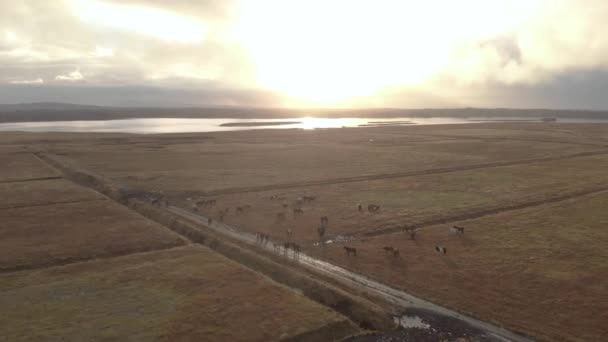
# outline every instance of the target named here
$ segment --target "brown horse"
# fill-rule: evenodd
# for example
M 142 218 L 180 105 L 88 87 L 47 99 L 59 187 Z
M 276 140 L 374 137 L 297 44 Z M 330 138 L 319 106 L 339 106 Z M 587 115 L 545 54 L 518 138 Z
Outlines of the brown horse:
M 323 216 L 322 218 L 321 216 L 320 222 L 322 226 L 327 226 L 329 221 L 328 217 L 327 216 Z
M 357 249 L 353 247 L 350 247 L 344 246 L 344 250 L 345 250 L 347 256 L 350 256 L 352 254 L 353 256 L 357 256 Z

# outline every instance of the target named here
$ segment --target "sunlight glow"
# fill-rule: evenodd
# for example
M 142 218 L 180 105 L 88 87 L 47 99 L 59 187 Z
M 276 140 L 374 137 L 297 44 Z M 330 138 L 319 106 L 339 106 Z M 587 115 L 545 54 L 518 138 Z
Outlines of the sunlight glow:
M 122 5 L 117 5 L 95 0 L 70 0 L 71 7 L 78 17 L 85 22 L 96 24 L 104 27 L 108 27 L 127 31 L 165 40 L 181 43 L 198 43 L 203 40 L 205 33 L 205 29 L 201 23 L 172 13 L 152 8 L 142 6 Z
M 449 68 L 453 51 L 461 44 L 479 41 L 510 33 L 525 21 L 531 11 L 534 0 L 458 0 L 393 0 L 359 1 L 336 0 L 330 1 L 243 0 L 237 31 L 241 43 L 254 61 L 258 85 L 319 105 L 338 105 L 352 98 L 371 95 L 384 89 L 397 86 L 418 86 Z

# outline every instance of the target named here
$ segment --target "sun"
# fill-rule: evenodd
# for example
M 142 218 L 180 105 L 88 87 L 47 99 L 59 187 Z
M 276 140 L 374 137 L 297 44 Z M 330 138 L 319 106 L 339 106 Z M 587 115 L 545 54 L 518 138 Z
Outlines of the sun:
M 312 0 L 304 1 L 264 0 L 249 1 L 244 0 L 241 7 L 237 33 L 242 45 L 254 62 L 256 70 L 256 81 L 259 86 L 278 91 L 297 99 L 318 105 L 341 105 L 354 98 L 368 96 L 387 88 L 399 86 L 419 86 L 450 66 L 451 53 L 459 43 L 493 36 L 511 30 L 518 22 L 519 15 L 517 3 L 524 5 L 524 1 L 482 0 L 445 1 L 441 0 L 411 1 L 378 0 L 374 1 Z

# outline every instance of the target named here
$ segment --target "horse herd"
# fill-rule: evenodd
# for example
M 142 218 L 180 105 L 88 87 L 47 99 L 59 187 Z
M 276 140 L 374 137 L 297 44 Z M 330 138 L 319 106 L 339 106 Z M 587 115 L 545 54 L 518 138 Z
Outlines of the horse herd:
M 390 255 L 397 257 L 400 255 L 399 249 L 395 247 L 391 246 L 385 246 L 381 248 L 384 250 L 385 254 Z M 403 232 L 409 236 L 411 240 L 415 240 L 416 234 L 416 229 L 411 226 L 404 226 L 402 229 Z M 453 234 L 464 235 L 464 227 L 456 226 L 456 225 L 449 228 L 449 233 Z M 355 247 L 343 246 L 346 256 L 357 256 L 357 250 Z M 437 253 L 444 255 L 447 254 L 447 250 L 446 246 L 436 245 L 434 249 Z
M 294 257 L 298 257 L 301 250 L 301 246 L 292 241 L 293 231 L 290 227 L 286 229 L 288 243 L 272 242 L 275 252 L 286 254 L 288 250 L 293 250 Z M 305 203 L 309 203 L 316 200 L 316 196 L 300 196 L 292 203 L 292 213 L 294 218 L 305 214 L 301 206 Z M 218 202 L 214 199 L 207 199 L 195 202 L 192 206 L 192 211 L 199 211 L 199 208 L 207 208 L 215 206 Z M 322 216 L 320 219 L 320 225 L 316 230 L 322 242 L 329 222 L 328 216 Z M 255 232 L 256 243 L 265 246 L 271 241 L 269 233 Z M 416 240 L 416 235 L 417 229 L 413 226 L 402 226 L 402 232 L 406 234 L 410 240 Z M 386 254 L 395 257 L 399 257 L 400 253 L 398 248 L 391 246 L 385 246 L 381 248 Z M 350 246 L 342 246 L 347 257 L 357 257 L 357 248 Z M 277 195 L 272 195 L 268 199 L 282 201 L 281 205 L 283 209 L 287 209 L 291 206 L 284 202 L 287 198 Z M 244 214 L 251 209 L 251 205 L 245 205 L 234 208 L 236 215 Z M 461 235 L 464 234 L 464 227 L 456 226 L 449 227 L 449 233 Z M 380 211 L 380 206 L 375 204 L 367 204 L 367 211 L 370 213 L 376 213 Z M 220 221 L 224 220 L 225 215 L 229 212 L 230 208 L 225 208 L 218 211 L 218 217 Z M 168 201 L 162 197 L 153 200 L 154 205 L 163 205 L 168 206 Z M 436 245 L 434 250 L 438 253 L 443 255 L 447 254 L 447 248 L 440 245 Z M 284 221 L 287 217 L 286 212 L 280 212 L 275 215 L 276 221 Z M 364 206 L 359 203 L 356 208 L 360 212 L 364 212 Z M 208 218 L 208 225 L 213 222 L 212 218 Z
M 294 257 L 298 258 L 301 250 L 300 245 L 294 242 L 287 242 L 283 243 L 277 242 L 273 242 L 273 247 L 274 251 L 280 254 L 282 248 L 283 250 L 283 254 L 287 255 L 286 254 L 289 249 L 293 250 Z M 255 237 L 256 235 L 256 244 L 266 247 L 270 241 L 270 235 L 266 233 L 256 232 Z

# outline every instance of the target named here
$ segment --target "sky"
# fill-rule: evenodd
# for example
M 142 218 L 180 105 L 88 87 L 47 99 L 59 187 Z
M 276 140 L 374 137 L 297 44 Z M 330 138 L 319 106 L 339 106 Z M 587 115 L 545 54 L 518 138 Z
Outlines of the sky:
M 486 107 L 588 109 L 608 109 L 608 14 L 608 1 L 601 0 L 172 0 L 0 0 L 0 103 L 41 102 L 61 102 L 121 106 L 211 106 L 216 105 L 274 107 L 405 107 L 409 108 Z

